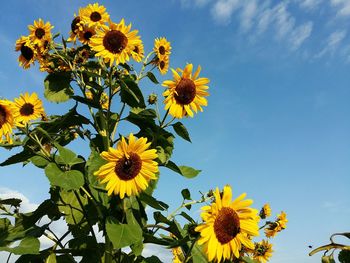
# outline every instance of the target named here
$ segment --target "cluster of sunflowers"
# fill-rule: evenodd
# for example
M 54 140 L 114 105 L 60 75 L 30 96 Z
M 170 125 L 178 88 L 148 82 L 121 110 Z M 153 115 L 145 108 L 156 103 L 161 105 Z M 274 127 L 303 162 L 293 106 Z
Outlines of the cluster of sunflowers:
M 157 67 L 161 75 L 168 72 L 171 49 L 170 41 L 163 37 L 155 39 L 153 50 L 145 57 L 143 44 L 137 30 L 131 30 L 131 24 L 126 25 L 124 19 L 117 23 L 112 22 L 104 6 L 95 3 L 79 9 L 71 24 L 71 31 L 67 40 L 62 39 L 62 45 L 55 42 L 51 32 L 51 24 L 40 19 L 29 26 L 30 34 L 17 40 L 16 49 L 19 53 L 19 65 L 26 69 L 38 60 L 41 70 L 50 73 L 45 80 L 48 90 L 55 79 L 60 79 L 59 85 L 45 95 L 48 100 L 54 101 L 50 95 L 63 96 L 67 99 L 73 98 L 78 103 L 88 106 L 92 118 L 88 119 L 74 111 L 74 117 L 82 120 L 67 128 L 74 129 L 80 125 L 86 132 L 81 133 L 81 137 L 90 141 L 90 146 L 93 150 L 87 162 L 61 146 L 62 140 L 59 134 L 43 132 L 42 126 L 38 133 L 35 127 L 28 129 L 31 120 L 41 118 L 40 126 L 45 121 L 58 122 L 63 120 L 52 117 L 46 117 L 42 104 L 35 93 L 22 95 L 13 102 L 6 100 L 0 100 L 0 138 L 4 137 L 8 143 L 12 143 L 11 135 L 13 126 L 26 127 L 23 131 L 23 135 L 47 136 L 46 141 L 52 148 L 43 155 L 32 153 L 45 160 L 37 166 L 44 169 L 52 187 L 68 195 L 72 190 L 78 199 L 86 196 L 98 210 L 100 206 L 119 220 L 119 224 L 132 224 L 133 229 L 142 228 L 146 236 L 151 234 L 146 225 L 138 226 L 142 220 L 131 220 L 125 204 L 136 197 L 138 210 L 144 209 L 143 203 L 163 209 L 163 203 L 157 203 L 152 196 L 152 185 L 159 179 L 159 166 L 164 166 L 183 175 L 195 169 L 179 167 L 169 160 L 172 153 L 174 136 L 164 129 L 171 127 L 181 137 L 190 141 L 188 133 L 183 124 L 174 120 L 193 116 L 207 104 L 209 78 L 199 77 L 201 66 L 194 71 L 192 64 L 188 64 L 182 69 L 171 69 L 174 79 L 165 81 L 161 84 L 167 89 L 163 92 L 165 115 L 161 118 L 155 93 L 150 95 L 148 101 L 150 107 L 156 105 L 155 110 L 147 108 L 143 101 L 142 93 L 138 87 L 139 81 L 147 76 L 153 83 L 159 83 L 151 71 Z M 209 262 L 245 262 L 246 257 L 252 258 L 257 262 L 266 262 L 272 255 L 272 245 L 266 240 L 254 243 L 253 238 L 259 235 L 259 230 L 264 229 L 267 238 L 274 237 L 277 233 L 286 228 L 286 215 L 283 211 L 274 222 L 267 221 L 260 229 L 258 223 L 271 215 L 271 207 L 267 204 L 259 211 L 250 207 L 254 201 L 245 198 L 245 193 L 232 200 L 232 189 L 227 184 L 221 192 L 218 187 L 199 201 L 194 201 L 181 205 L 189 209 L 192 204 L 208 202 L 202 209 L 202 223 L 196 223 L 192 218 L 188 236 L 183 237 L 180 231 L 171 234 L 171 241 L 164 239 L 161 244 L 169 241 L 169 247 L 173 248 L 174 262 L 190 262 L 192 247 L 199 246 Z M 139 133 L 115 139 L 117 126 L 123 119 L 140 127 Z M 106 248 L 110 249 L 104 259 L 109 263 L 113 252 L 110 243 L 113 238 L 109 232 L 107 216 L 102 215 L 99 219 L 106 238 Z M 112 98 L 119 94 L 123 105 L 118 114 L 113 112 Z M 117 203 L 117 208 L 97 202 L 95 195 L 102 199 L 106 196 Z M 131 60 L 143 63 L 139 73 L 133 67 L 125 64 Z M 65 177 L 55 178 L 60 174 L 64 175 L 72 171 L 77 178 L 73 183 Z M 74 80 L 81 92 L 80 96 L 68 85 Z M 175 213 L 163 220 L 162 224 L 171 224 L 171 220 L 175 220 Z M 122 118 L 126 104 L 131 107 L 128 117 Z M 96 134 L 86 131 L 83 124 L 92 126 Z M 152 228 L 170 230 L 157 222 Z M 41 145 L 43 138 L 33 137 L 33 141 Z M 98 180 L 98 185 L 90 185 L 95 181 L 90 178 L 90 173 Z M 113 209 L 125 215 L 120 218 Z M 188 194 L 183 194 L 184 199 L 191 200 Z M 148 65 L 153 66 L 149 71 L 145 72 Z M 86 220 L 90 224 L 95 217 Z M 63 157 L 68 151 L 70 158 Z M 167 121 L 168 114 L 172 116 L 171 120 Z M 74 165 L 83 163 L 83 168 Z M 92 227 L 88 235 L 94 233 Z M 154 124 L 157 118 L 160 125 Z M 185 242 L 194 242 L 190 246 Z M 65 146 L 70 141 L 63 141 Z M 83 179 L 79 182 L 80 173 Z M 67 180 L 64 184 L 59 180 Z

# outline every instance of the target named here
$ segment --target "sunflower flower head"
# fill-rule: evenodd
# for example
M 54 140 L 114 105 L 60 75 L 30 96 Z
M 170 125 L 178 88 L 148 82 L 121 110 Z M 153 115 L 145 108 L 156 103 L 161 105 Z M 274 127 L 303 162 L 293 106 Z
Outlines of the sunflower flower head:
M 110 22 L 109 27 L 104 27 L 97 31 L 96 35 L 93 36 L 90 41 L 89 44 L 92 49 L 97 52 L 95 56 L 103 58 L 105 62 L 109 63 L 111 67 L 115 61 L 116 65 L 129 61 L 135 46 L 139 45 L 141 42 L 140 36 L 137 35 L 138 31 L 136 30 L 131 30 L 131 24 L 125 25 L 124 18 L 117 24 Z
M 265 219 L 270 216 L 271 216 L 271 208 L 269 204 L 267 203 L 268 204 L 264 204 L 264 205 L 260 211 L 260 213 L 259 214 L 261 219 Z
M 83 22 L 81 18 L 81 9 L 79 9 L 79 15 L 74 14 L 74 18 L 71 23 L 71 30 L 69 34 L 70 34 L 69 38 L 66 40 L 69 42 L 73 42 L 75 43 L 77 37 L 79 33 L 79 32 L 83 30 Z
M 161 84 L 168 89 L 164 92 L 163 92 L 165 108 L 174 117 L 179 119 L 187 116 L 194 117 L 194 112 L 203 111 L 202 107 L 207 105 L 207 99 L 204 97 L 209 96 L 209 93 L 207 92 L 209 80 L 208 78 L 198 78 L 201 68 L 199 65 L 197 69 L 192 75 L 193 64 L 187 64 L 183 70 L 179 69 L 176 71 L 172 68 L 173 76 L 173 80 L 166 80 Z M 179 75 L 178 70 L 180 73 Z
M 96 32 L 95 28 L 90 26 L 84 25 L 80 31 L 78 33 L 78 37 L 79 41 L 83 44 L 87 44 L 89 43 L 91 38 L 96 34 Z
M 88 24 L 88 26 L 97 28 L 102 26 L 109 21 L 109 15 L 106 11 L 106 8 L 102 5 L 97 4 L 99 3 L 93 3 L 95 4 L 90 4 L 86 6 L 87 7 L 81 9 L 81 20 L 82 20 L 84 24 Z
M 164 57 L 165 56 L 169 56 L 171 52 L 171 45 L 169 41 L 167 41 L 167 39 L 163 37 L 159 38 L 156 38 L 154 44 L 154 49 L 153 49 L 158 58 Z
M 203 222 L 201 225 L 197 226 L 195 230 L 200 233 L 200 237 L 198 241 L 198 245 L 204 245 L 204 249 L 209 261 L 214 261 L 219 262 L 227 260 L 232 260 L 239 257 L 243 246 L 250 249 L 254 249 L 254 245 L 250 238 L 250 237 L 259 235 L 257 217 L 257 210 L 249 207 L 254 202 L 249 199 L 244 199 L 246 195 L 245 193 L 232 201 L 232 188 L 228 185 L 224 187 L 222 194 L 217 187 L 214 193 L 214 202 L 209 206 L 202 207 L 203 211 L 201 215 Z
M 266 228 L 265 229 L 265 234 L 267 238 L 273 237 L 279 232 L 286 228 L 286 225 L 288 221 L 286 217 L 286 213 L 282 211 L 281 214 L 278 215 L 276 221 L 274 222 L 269 222 Z
M 28 69 L 32 63 L 33 65 L 36 58 L 36 51 L 34 47 L 29 38 L 30 37 L 22 36 L 16 41 L 16 45 L 15 50 L 20 52 L 20 55 L 18 59 L 19 65 L 23 67 L 24 69 Z
M 23 126 L 30 121 L 33 120 L 41 118 L 42 115 L 46 115 L 41 101 L 36 93 L 32 93 L 30 96 L 28 92 L 24 93 L 26 94 L 21 94 L 19 98 L 15 98 L 13 106 L 14 106 L 14 115 L 15 121 L 17 126 L 21 127 Z
M 29 25 L 28 27 L 30 31 L 29 37 L 33 44 L 36 45 L 40 46 L 44 45 L 46 41 L 51 41 L 52 37 L 51 31 L 53 28 L 53 26 L 48 22 L 45 23 L 42 19 L 40 19 L 36 21 L 35 20 L 33 25 Z
M 176 248 L 172 248 L 173 259 L 173 263 L 180 263 L 184 262 L 184 260 L 185 258 L 183 253 L 181 247 L 174 247 Z
M 273 251 L 272 248 L 272 244 L 271 244 L 266 240 L 262 240 L 261 242 L 255 243 L 255 247 L 253 253 L 253 259 L 261 263 L 266 263 L 272 256 Z
M 141 62 L 144 56 L 144 47 L 141 41 L 140 43 L 136 44 L 131 50 L 131 55 L 133 59 L 137 62 Z
M 168 72 L 169 66 L 169 56 L 162 56 L 164 57 L 157 58 L 155 61 L 155 63 L 158 69 L 162 75 L 166 74 Z
M 118 195 L 122 199 L 127 196 L 137 195 L 148 187 L 150 180 L 153 180 L 157 178 L 156 174 L 158 173 L 158 164 L 153 160 L 157 158 L 157 154 L 155 149 L 149 149 L 151 143 L 147 142 L 147 138 L 142 137 L 137 139 L 133 134 L 129 134 L 128 143 L 123 136 L 118 143 L 116 149 L 112 148 L 101 153 L 101 157 L 109 162 L 99 168 L 99 170 L 94 173 L 100 179 L 102 184 L 106 183 L 106 188 L 108 195 Z
M 6 100 L 0 100 L 0 143 L 4 142 L 12 143 L 11 134 L 12 136 L 12 129 L 14 126 L 13 105 L 12 101 Z

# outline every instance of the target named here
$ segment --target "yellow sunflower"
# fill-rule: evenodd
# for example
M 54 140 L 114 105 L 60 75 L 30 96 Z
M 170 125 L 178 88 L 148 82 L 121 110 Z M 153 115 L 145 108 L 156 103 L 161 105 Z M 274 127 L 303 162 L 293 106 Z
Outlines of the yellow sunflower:
M 180 263 L 184 262 L 184 260 L 185 258 L 183 253 L 181 247 L 174 247 L 176 248 L 172 248 L 173 259 L 173 263 Z
M 264 219 L 270 216 L 271 216 L 271 208 L 269 204 L 268 203 L 264 205 L 260 211 L 260 213 L 259 214 L 262 219 Z
M 158 69 L 162 75 L 166 74 L 169 68 L 169 56 L 163 56 L 159 58 L 157 58 L 156 63 Z
M 106 11 L 106 8 L 102 5 L 97 4 L 99 3 L 93 3 L 95 4 L 90 4 L 81 10 L 81 18 L 84 23 L 86 23 L 90 26 L 94 27 L 98 27 L 103 25 L 107 22 L 109 21 L 109 15 Z
M 86 25 L 85 24 L 82 28 L 82 30 L 78 32 L 78 37 L 79 41 L 83 44 L 87 44 L 89 43 L 91 38 L 96 34 L 94 27 L 89 27 Z
M 109 98 L 107 94 L 108 93 L 103 92 L 101 95 L 100 100 L 101 101 L 99 101 L 102 108 L 106 110 L 108 109 L 109 102 Z M 88 90 L 88 91 L 85 92 L 86 97 L 89 99 L 93 100 L 93 96 L 92 92 Z
M 71 27 L 70 36 L 67 40 L 69 42 L 76 42 L 76 37 L 77 37 L 79 32 L 82 31 L 83 21 L 82 23 L 81 16 L 81 9 L 79 9 L 79 14 L 77 17 L 76 14 L 74 14 L 74 18 L 71 23 Z
M 36 53 L 35 49 L 30 40 L 29 37 L 22 36 L 16 41 L 16 45 L 15 49 L 16 51 L 20 51 L 20 55 L 18 59 L 19 63 L 19 65 L 23 67 L 25 69 L 29 68 L 31 64 L 33 64 L 36 57 Z
M 265 234 L 267 238 L 273 237 L 279 232 L 286 228 L 286 225 L 288 221 L 286 217 L 286 213 L 282 211 L 281 214 L 279 214 L 275 222 L 269 222 L 267 227 L 265 229 Z
M 34 25 L 29 25 L 28 27 L 30 31 L 29 37 L 33 44 L 35 45 L 42 46 L 45 42 L 45 40 L 50 41 L 51 41 L 52 37 L 51 33 L 51 29 L 53 28 L 49 22 L 43 23 L 45 22 L 41 19 L 37 20 L 39 21 L 34 21 Z
M 131 133 L 127 143 L 123 136 L 118 143 L 116 149 L 112 148 L 101 153 L 102 158 L 108 161 L 108 163 L 100 167 L 94 174 L 100 178 L 102 184 L 107 182 L 106 189 L 109 195 L 113 194 L 119 195 L 122 200 L 126 196 L 137 195 L 148 187 L 149 181 L 157 178 L 156 174 L 158 171 L 158 164 L 153 160 L 157 158 L 157 154 L 155 149 L 148 149 L 152 143 L 147 143 L 147 139 L 142 137 L 138 139 Z
M 141 41 L 140 43 L 136 44 L 131 50 L 131 55 L 133 59 L 137 62 L 141 62 L 144 56 L 144 47 Z
M 156 38 L 155 40 L 154 47 L 154 51 L 158 58 L 160 58 L 164 56 L 169 56 L 171 52 L 171 47 L 170 42 L 166 40 L 167 39 L 163 37 L 161 38 Z
M 14 116 L 16 124 L 16 125 L 20 127 L 23 126 L 30 121 L 33 120 L 37 119 L 42 117 L 42 115 L 46 115 L 41 101 L 36 93 L 32 93 L 30 96 L 28 92 L 24 93 L 26 94 L 21 94 L 19 98 L 15 98 L 14 101 Z
M 273 251 L 272 248 L 272 244 L 265 240 L 260 241 L 262 242 L 255 243 L 255 248 L 253 254 L 253 259 L 256 260 L 261 263 L 266 263 L 272 256 Z
M 117 65 L 121 63 L 124 63 L 129 60 L 129 58 L 134 47 L 141 43 L 140 36 L 137 35 L 138 31 L 136 30 L 131 31 L 131 24 L 126 26 L 123 18 L 120 23 L 116 24 L 111 22 L 108 28 L 103 28 L 93 37 L 91 39 L 89 44 L 93 50 L 97 52 L 96 56 L 102 57 L 105 61 L 109 61 L 111 67 L 115 60 Z
M 162 85 L 169 88 L 163 93 L 165 98 L 164 102 L 165 104 L 165 109 L 168 110 L 171 115 L 176 118 L 182 118 L 186 116 L 194 117 L 193 110 L 196 114 L 198 111 L 203 111 L 202 106 L 207 106 L 207 101 L 205 97 L 209 95 L 208 91 L 207 93 L 208 86 L 205 85 L 209 83 L 209 78 L 198 78 L 201 68 L 199 65 L 196 71 L 192 76 L 193 64 L 187 64 L 184 70 L 178 69 L 182 75 L 180 76 L 178 72 L 172 69 L 173 75 L 173 80 L 168 80 L 164 81 Z
M 0 100 L 0 141 L 1 143 L 5 141 L 9 143 L 12 143 L 11 135 L 12 133 L 12 129 L 14 126 L 13 105 L 12 101 L 6 100 Z
M 249 199 L 244 200 L 246 194 L 241 194 L 239 197 L 232 201 L 232 191 L 231 187 L 227 185 L 223 190 L 222 194 L 217 187 L 214 193 L 215 201 L 210 205 L 202 207 L 203 212 L 202 212 L 201 216 L 204 222 L 201 225 L 197 226 L 195 230 L 200 233 L 199 245 L 204 244 L 204 250 L 208 257 L 209 261 L 215 261 L 219 262 L 227 260 L 232 260 L 235 258 L 239 258 L 242 245 L 247 248 L 254 249 L 254 245 L 249 237 L 255 236 L 259 235 L 259 229 L 257 220 L 257 210 L 249 207 L 254 202 Z

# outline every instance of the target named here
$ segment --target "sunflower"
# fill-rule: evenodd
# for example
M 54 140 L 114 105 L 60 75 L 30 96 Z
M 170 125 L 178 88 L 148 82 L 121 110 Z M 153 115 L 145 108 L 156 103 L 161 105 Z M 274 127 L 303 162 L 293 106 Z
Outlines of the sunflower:
M 103 92 L 101 95 L 100 100 L 99 102 L 102 108 L 102 109 L 107 110 L 108 108 L 109 102 L 109 98 L 107 94 L 108 93 Z M 93 93 L 89 90 L 85 92 L 86 97 L 91 100 L 93 100 Z
M 22 36 L 16 41 L 16 45 L 15 50 L 20 52 L 21 53 L 18 59 L 19 63 L 19 65 L 23 67 L 25 69 L 29 68 L 31 64 L 33 64 L 36 57 L 36 53 L 35 49 L 30 40 L 29 37 Z
M 171 47 L 170 42 L 167 41 L 166 38 L 162 37 L 163 38 L 156 38 L 155 40 L 154 47 L 154 51 L 158 58 L 160 58 L 164 56 L 169 56 L 171 52 Z
M 185 258 L 183 253 L 181 247 L 174 247 L 176 248 L 172 248 L 173 259 L 173 263 L 180 263 L 184 262 L 184 260 Z
M 53 28 L 49 22 L 43 23 L 45 22 L 41 19 L 37 20 L 39 21 L 34 21 L 34 25 L 29 25 L 28 27 L 30 31 L 30 35 L 29 36 L 30 39 L 34 45 L 42 46 L 45 42 L 45 40 L 50 41 L 51 41 L 52 37 L 51 33 L 51 29 Z
M 273 237 L 279 232 L 286 228 L 286 225 L 288 221 L 286 217 L 286 213 L 282 211 L 281 214 L 279 214 L 275 222 L 269 222 L 266 228 L 265 229 L 265 234 L 267 238 Z
M 153 64 L 155 64 L 162 75 L 166 74 L 169 68 L 169 56 L 163 56 L 159 58 L 156 58 L 155 63 Z
M 32 93 L 30 96 L 28 92 L 24 93 L 26 94 L 21 94 L 19 98 L 15 98 L 14 101 L 14 116 L 16 124 L 16 125 L 20 127 L 23 126 L 31 120 L 35 120 L 36 119 L 41 118 L 42 115 L 46 115 L 41 101 L 36 93 Z
M 70 36 L 67 40 L 69 42 L 73 42 L 75 43 L 77 37 L 79 32 L 83 29 L 82 28 L 83 23 L 81 19 L 81 9 L 79 9 L 79 14 L 77 17 L 75 13 L 74 16 L 74 18 L 71 23 L 71 27 Z
M 89 27 L 86 25 L 85 24 L 82 28 L 82 30 L 78 32 L 78 37 L 79 41 L 83 44 L 88 44 L 90 41 L 91 37 L 93 37 L 96 33 L 94 27 Z
M 168 80 L 164 81 L 162 85 L 169 88 L 163 93 L 165 99 L 164 101 L 165 105 L 165 109 L 168 110 L 171 115 L 176 118 L 182 118 L 186 116 L 194 117 L 193 112 L 203 111 L 202 106 L 207 106 L 207 101 L 205 97 L 209 95 L 208 91 L 207 93 L 208 86 L 205 85 L 209 83 L 209 78 L 198 78 L 201 68 L 199 65 L 196 71 L 192 76 L 193 64 L 187 64 L 184 70 L 178 69 L 182 75 L 181 77 L 178 72 L 172 69 L 173 75 L 174 80 Z
M 111 22 L 108 28 L 103 28 L 93 37 L 91 39 L 89 44 L 93 50 L 97 52 L 96 56 L 102 57 L 105 61 L 109 62 L 111 66 L 115 60 L 117 65 L 120 63 L 124 63 L 129 60 L 129 57 L 134 47 L 141 43 L 140 36 L 137 35 L 138 31 L 136 30 L 130 31 L 131 25 L 126 26 L 123 18 L 120 23 L 116 24 Z
M 118 143 L 116 149 L 112 148 L 101 153 L 102 158 L 108 161 L 108 163 L 100 167 L 94 174 L 100 178 L 102 184 L 107 182 L 106 189 L 109 195 L 113 194 L 119 195 L 122 200 L 126 196 L 137 195 L 148 187 L 149 181 L 157 178 L 156 174 L 158 171 L 158 164 L 153 160 L 157 158 L 157 154 L 155 149 L 148 149 L 152 143 L 147 143 L 147 139 L 142 137 L 138 139 L 131 133 L 127 143 L 123 136 Z
M 253 259 L 261 263 L 266 263 L 271 257 L 273 252 L 272 248 L 272 244 L 265 240 L 260 241 L 262 242 L 255 243 L 255 248 L 253 254 Z
M 12 143 L 11 135 L 12 133 L 12 129 L 14 126 L 13 105 L 14 104 L 10 101 L 6 100 L 0 100 L 0 142 L 7 141 L 5 142 Z M 5 137 L 5 140 L 2 138 Z
M 269 204 L 268 203 L 264 205 L 260 211 L 259 216 L 260 214 L 261 219 L 264 219 L 270 216 L 271 216 L 271 209 Z
M 215 200 L 211 205 L 202 207 L 203 212 L 202 212 L 201 216 L 204 222 L 201 225 L 197 226 L 195 230 L 200 233 L 199 245 L 204 244 L 204 250 L 208 257 L 209 261 L 214 261 L 221 262 L 221 260 L 232 260 L 235 258 L 239 258 L 242 245 L 247 248 L 254 249 L 254 245 L 249 237 L 259 235 L 257 217 L 257 210 L 249 207 L 253 202 L 252 200 L 248 199 L 244 200 L 246 195 L 245 193 L 241 195 L 232 202 L 232 191 L 231 187 L 227 185 L 223 190 L 222 194 L 217 187 L 214 193 Z
M 81 18 L 83 22 L 88 24 L 89 26 L 96 27 L 102 26 L 107 22 L 109 21 L 109 15 L 106 11 L 106 8 L 102 5 L 97 4 L 99 3 L 93 3 L 95 4 L 90 4 L 81 10 Z
M 144 47 L 141 41 L 140 43 L 136 44 L 131 50 L 131 55 L 133 59 L 137 62 L 141 62 L 144 56 Z

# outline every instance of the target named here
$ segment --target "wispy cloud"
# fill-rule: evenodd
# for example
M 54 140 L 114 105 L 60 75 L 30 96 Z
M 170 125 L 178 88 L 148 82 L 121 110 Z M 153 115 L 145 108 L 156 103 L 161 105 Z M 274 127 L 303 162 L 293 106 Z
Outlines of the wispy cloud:
M 346 16 L 344 17 L 350 16 L 350 1 L 348 0 L 330 0 L 331 5 L 334 7 L 338 9 L 337 14 L 337 16 L 341 16 L 339 17 Z
M 309 10 L 315 10 L 322 2 L 322 0 L 298 0 L 299 4 L 299 5 L 302 9 Z
M 227 24 L 231 21 L 231 17 L 234 11 L 236 11 L 240 6 L 240 1 L 238 0 L 218 0 L 214 5 L 211 10 L 212 15 L 215 21 L 219 23 L 226 24 Z
M 347 34 L 347 31 L 345 30 L 339 30 L 337 31 L 332 33 L 328 38 L 326 42 L 326 46 L 314 57 L 318 58 L 322 57 L 326 54 L 328 54 L 333 55 L 336 50 L 339 46 L 342 41 L 343 41 Z
M 289 39 L 291 44 L 291 49 L 294 50 L 298 49 L 306 39 L 310 37 L 313 27 L 313 22 L 310 21 L 296 28 L 292 33 Z

